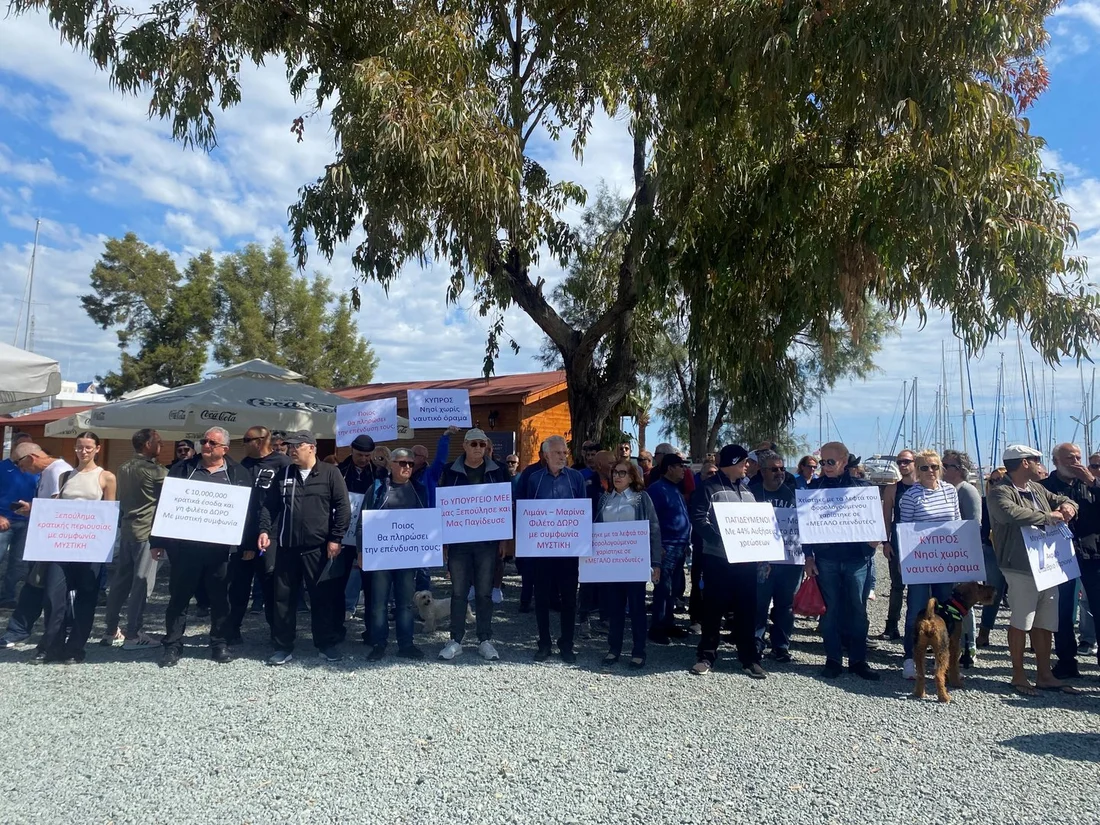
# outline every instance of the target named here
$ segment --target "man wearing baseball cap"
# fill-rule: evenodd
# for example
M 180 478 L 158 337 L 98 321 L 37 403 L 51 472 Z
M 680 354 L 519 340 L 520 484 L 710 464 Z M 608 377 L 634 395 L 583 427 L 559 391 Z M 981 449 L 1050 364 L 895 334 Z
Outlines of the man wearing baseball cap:
M 719 457 L 719 472 L 702 484 L 692 496 L 689 513 L 692 527 L 702 538 L 701 581 L 703 596 L 702 636 L 697 651 L 697 662 L 690 671 L 696 675 L 707 675 L 716 663 L 723 617 L 733 610 L 733 634 L 739 660 L 745 673 L 754 679 L 765 679 L 767 674 L 760 665 L 761 658 L 755 642 L 755 623 L 757 592 L 757 566 L 755 562 L 731 563 L 727 557 L 712 504 L 720 502 L 755 503 L 755 498 L 741 482 L 745 472 L 748 453 L 740 444 L 730 444 L 722 448 Z
M 1038 527 L 1069 522 L 1077 516 L 1077 506 L 1067 496 L 1051 492 L 1039 483 L 1041 476 L 1041 453 L 1025 445 L 1009 445 L 1003 453 L 1003 463 L 1008 475 L 989 489 L 987 500 L 993 543 L 998 563 L 1009 589 L 1011 610 L 1008 637 L 1013 674 L 1011 682 L 1015 691 L 1021 695 L 1034 696 L 1038 689 L 1077 692 L 1055 677 L 1051 669 L 1052 636 L 1058 629 L 1058 587 L 1039 590 L 1035 582 L 1021 527 Z M 1030 683 L 1024 668 L 1024 656 L 1029 634 L 1035 654 L 1037 675 L 1035 686 Z

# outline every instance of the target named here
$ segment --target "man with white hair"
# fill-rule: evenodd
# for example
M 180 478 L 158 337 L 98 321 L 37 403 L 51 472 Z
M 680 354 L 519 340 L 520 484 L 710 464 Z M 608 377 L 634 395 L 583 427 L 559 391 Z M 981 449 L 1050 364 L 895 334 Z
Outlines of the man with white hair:
M 210 628 L 209 641 L 212 659 L 219 663 L 231 662 L 226 635 L 229 614 L 228 569 L 230 555 L 238 550 L 235 546 L 163 537 L 151 537 L 151 553 L 157 561 L 167 555 L 170 560 L 169 601 L 165 615 L 166 632 L 160 667 L 174 667 L 181 657 L 189 603 L 201 583 L 205 585 L 210 604 Z M 228 456 L 230 445 L 230 434 L 220 426 L 208 429 L 200 441 L 200 451 L 197 456 L 175 463 L 169 472 L 168 477 L 212 484 L 224 484 L 252 488 L 253 480 L 251 473 Z
M 545 661 L 552 652 L 550 632 L 550 603 L 555 593 L 560 590 L 561 602 L 561 633 L 558 642 L 562 662 L 571 663 L 577 661 L 574 649 L 579 563 L 576 557 L 533 557 L 531 570 L 534 581 L 535 608 L 539 637 L 535 661 Z M 516 486 L 515 496 L 516 500 L 586 498 L 585 480 L 579 472 L 566 466 L 570 458 L 568 445 L 563 437 L 555 435 L 546 439 L 542 446 L 542 464 L 530 472 L 521 476 Z

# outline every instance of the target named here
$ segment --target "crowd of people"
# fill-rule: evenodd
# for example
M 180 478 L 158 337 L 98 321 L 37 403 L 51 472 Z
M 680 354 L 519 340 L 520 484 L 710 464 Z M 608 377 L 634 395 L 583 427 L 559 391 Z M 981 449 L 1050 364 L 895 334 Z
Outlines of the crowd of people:
M 881 678 L 867 656 L 880 640 L 903 641 L 903 678 L 914 679 L 914 626 L 930 597 L 945 605 L 952 597 L 953 584 L 904 584 L 897 526 L 906 522 L 979 521 L 987 582 L 998 591 L 992 605 L 960 615 L 964 669 L 986 647 L 1002 601 L 1009 604 L 1008 638 L 1014 690 L 1026 696 L 1041 690 L 1073 691 L 1067 680 L 1080 677 L 1078 657 L 1096 652 L 1090 605 L 1100 604 L 1100 453 L 1083 462 L 1077 445 L 1059 444 L 1048 476 L 1039 452 L 1021 444 L 1008 447 L 981 492 L 970 480 L 974 470 L 966 453 L 904 450 L 895 457 L 898 480 L 881 488 L 886 541 L 802 544 L 803 563 L 730 562 L 715 515 L 715 503 L 768 503 L 777 508 L 795 507 L 796 490 L 869 486 L 847 446 L 835 441 L 800 459 L 792 475 L 774 444 L 726 446 L 703 460 L 697 473 L 670 443 L 633 455 L 630 441 L 606 450 L 597 441 L 584 441 L 577 467 L 563 436 L 545 439 L 537 461 L 522 470 L 515 454 L 498 463 L 488 436 L 477 427 L 464 432 L 460 456 L 448 461 L 456 426 L 443 433 L 431 462 L 426 447 L 388 449 L 364 435 L 356 438 L 346 459 L 318 458 L 315 435 L 304 431 L 275 437 L 265 426 L 245 432 L 243 461 L 230 458 L 230 433 L 214 426 L 198 442 L 176 441 L 172 463 L 161 465 L 162 437 L 150 428 L 132 434 L 133 455 L 112 474 L 99 465 L 100 439 L 89 431 L 76 436 L 72 463 L 48 453 L 23 433 L 13 436 L 11 457 L 0 463 L 0 563 L 9 562 L 0 582 L 0 606 L 12 609 L 0 648 L 10 650 L 30 638 L 40 618 L 43 626 L 33 659 L 74 664 L 83 662 L 107 565 L 21 561 L 34 498 L 119 501 L 119 536 L 107 592 L 103 644 L 128 650 L 159 649 L 162 668 L 178 664 L 190 615 L 209 612 L 209 653 L 215 663 L 231 662 L 248 609 L 264 613 L 273 650 L 266 663 L 279 666 L 294 658 L 299 612 L 308 608 L 313 647 L 325 662 L 339 662 L 353 612 L 362 599 L 368 659 L 378 661 L 387 655 L 392 621 L 397 657 L 420 660 L 425 655 L 415 642 L 415 593 L 431 589 L 431 570 L 360 570 L 365 537 L 353 510 L 408 510 L 435 507 L 439 488 L 508 482 L 516 500 L 589 499 L 595 523 L 648 522 L 651 581 L 580 585 L 577 557 L 515 557 L 521 580 L 518 610 L 536 613 L 535 660 L 576 661 L 576 637 L 607 636 L 603 667 L 614 667 L 622 658 L 627 619 L 632 627 L 629 667 L 645 668 L 647 645 L 698 636 L 692 673 L 703 677 L 715 667 L 723 640 L 731 644 L 745 675 L 766 680 L 765 660 L 791 662 L 795 594 L 806 577 L 815 577 L 826 608 L 819 625 L 825 652 L 824 679 L 848 672 L 868 681 Z M 437 656 L 448 662 L 463 654 L 471 602 L 479 656 L 497 661 L 492 615 L 503 601 L 504 561 L 515 553 L 513 540 L 448 543 L 443 555 L 452 590 L 449 638 Z M 248 521 L 239 546 L 152 536 L 153 519 L 166 477 L 251 488 Z M 1064 524 L 1071 533 L 1082 576 L 1055 588 L 1037 588 L 1020 527 Z M 881 635 L 870 633 L 867 606 L 875 596 L 875 553 L 884 553 L 890 574 L 888 615 Z M 170 560 L 163 637 L 146 631 L 146 609 L 163 559 Z M 1024 667 L 1028 644 L 1036 657 L 1034 682 Z M 556 641 L 550 632 L 553 612 L 561 618 Z

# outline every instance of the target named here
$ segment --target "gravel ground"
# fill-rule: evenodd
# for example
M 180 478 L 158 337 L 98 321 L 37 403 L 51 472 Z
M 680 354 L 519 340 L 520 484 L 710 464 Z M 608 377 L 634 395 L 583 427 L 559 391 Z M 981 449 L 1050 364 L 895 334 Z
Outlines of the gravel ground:
M 517 613 L 518 579 L 509 578 L 496 632 L 503 661 L 485 664 L 471 648 L 455 663 L 366 662 L 366 647 L 348 642 L 345 662 L 324 666 L 300 640 L 295 662 L 283 668 L 265 668 L 266 643 L 234 648 L 239 660 L 221 667 L 207 660 L 203 625 L 194 625 L 184 659 L 176 669 L 159 671 L 156 652 L 131 654 L 90 644 L 87 664 L 67 667 L 26 665 L 32 648 L 0 654 L 0 822 L 57 823 L 634 823 L 1087 823 L 1100 821 L 1100 688 L 1095 661 L 1085 659 L 1082 696 L 1046 695 L 1027 700 L 1009 692 L 1003 614 L 993 641 L 950 706 L 906 698 L 911 686 L 900 677 L 900 645 L 883 643 L 871 662 L 887 671 L 877 685 L 846 675 L 829 684 L 815 677 L 824 657 L 809 622 L 799 622 L 792 665 L 767 665 L 772 677 L 759 683 L 742 676 L 731 651 L 707 679 L 687 674 L 694 652 L 688 645 L 650 646 L 647 671 L 600 673 L 600 639 L 580 643 L 578 665 L 531 663 L 534 617 Z M 244 634 L 256 643 L 267 639 L 262 617 L 249 615 Z M 162 625 L 163 581 L 148 621 L 154 632 Z M 432 658 L 447 636 L 438 632 L 417 641 Z M 884 597 L 872 604 L 872 631 L 881 632 L 886 606 Z

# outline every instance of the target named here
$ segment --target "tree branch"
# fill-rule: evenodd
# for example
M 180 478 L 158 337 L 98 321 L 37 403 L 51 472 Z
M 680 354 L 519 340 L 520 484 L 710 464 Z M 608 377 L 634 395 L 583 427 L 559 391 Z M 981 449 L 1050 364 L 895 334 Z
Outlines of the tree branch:
M 551 100 L 546 100 L 541 105 L 537 111 L 533 114 L 533 118 L 528 127 L 522 136 L 521 141 L 521 149 L 525 149 L 527 143 L 533 132 L 540 123 L 544 114 L 551 104 Z

